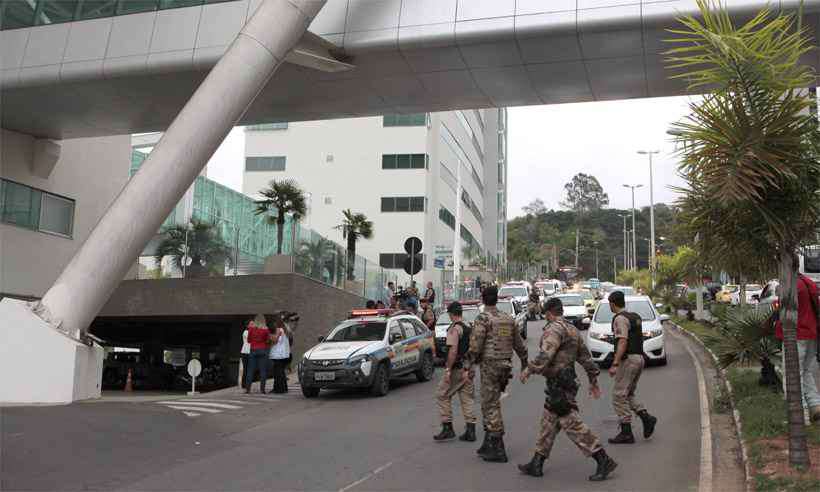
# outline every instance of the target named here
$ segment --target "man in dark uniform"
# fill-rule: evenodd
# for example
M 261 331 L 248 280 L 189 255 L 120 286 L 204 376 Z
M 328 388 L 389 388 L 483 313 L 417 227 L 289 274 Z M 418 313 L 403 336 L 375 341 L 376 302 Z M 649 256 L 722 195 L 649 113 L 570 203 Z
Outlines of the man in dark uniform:
M 442 430 L 438 435 L 434 436 L 434 440 L 439 441 L 449 440 L 456 437 L 453 427 L 452 398 L 458 393 L 466 426 L 465 433 L 459 437 L 460 441 L 476 441 L 475 426 L 477 420 L 474 414 L 474 382 L 462 371 L 464 354 L 468 351 L 469 333 L 470 329 L 462 320 L 463 309 L 460 303 L 456 301 L 450 304 L 447 311 L 452 321 L 447 332 L 447 351 L 440 356 L 445 357 L 445 373 L 440 382 L 436 392 L 436 400 L 442 422 Z
M 616 342 L 614 358 L 608 374 L 616 379 L 613 390 L 613 406 L 620 423 L 620 432 L 616 437 L 608 440 L 613 444 L 633 444 L 635 441 L 631 426 L 632 412 L 635 412 L 642 421 L 644 438 L 648 439 L 653 434 L 657 418 L 649 414 L 646 409 L 635 397 L 638 382 L 644 366 L 642 321 L 640 315 L 626 311 L 625 306 L 625 297 L 622 291 L 616 291 L 610 294 L 609 299 L 611 310 L 615 314 L 612 320 L 612 329 Z
M 504 430 L 500 398 L 512 376 L 512 356 L 514 351 L 520 357 L 522 370 L 527 364 L 527 349 L 513 318 L 509 315 L 497 309 L 498 289 L 494 286 L 488 286 L 484 291 L 482 296 L 484 305 L 483 311 L 474 322 L 470 339 L 470 348 L 464 364 L 466 376 L 472 378 L 472 367 L 477 364 L 480 368 L 481 378 L 481 387 L 480 391 L 482 414 L 485 432 L 484 442 L 477 452 L 485 461 L 496 462 L 508 462 L 503 440 Z
M 589 394 L 597 400 L 601 393 L 597 380 L 599 371 L 582 337 L 574 326 L 563 319 L 563 308 L 560 298 L 551 298 L 546 305 L 546 315 L 548 322 L 541 339 L 539 353 L 521 374 L 520 379 L 525 384 L 531 374 L 540 374 L 547 379 L 546 397 L 534 454 L 530 463 L 519 465 L 520 471 L 525 474 L 538 477 L 543 475 L 543 463 L 549 456 L 558 432 L 563 429 L 585 456 L 594 458 L 597 464 L 596 472 L 588 479 L 592 481 L 603 481 L 617 467 L 617 463 L 608 456 L 597 438 L 580 418 L 576 398 L 578 386 L 574 363 L 578 362 L 586 371 L 590 385 Z

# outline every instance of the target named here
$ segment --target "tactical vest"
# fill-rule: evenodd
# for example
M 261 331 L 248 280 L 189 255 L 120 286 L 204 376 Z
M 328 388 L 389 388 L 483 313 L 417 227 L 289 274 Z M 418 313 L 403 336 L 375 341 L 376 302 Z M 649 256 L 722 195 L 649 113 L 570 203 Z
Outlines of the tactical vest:
M 506 313 L 497 311 L 494 313 L 484 313 L 489 319 L 491 327 L 488 331 L 484 347 L 483 359 L 504 359 L 508 360 L 512 359 L 513 353 L 513 333 L 515 325 L 514 319 Z
M 469 345 L 471 333 L 471 327 L 465 323 L 460 321 L 452 324 L 458 325 L 463 329 L 457 345 L 457 355 L 455 360 L 454 367 L 459 368 L 463 366 L 463 360 L 469 349 Z M 442 350 L 441 357 L 446 360 L 450 349 L 446 344 Z
M 638 314 L 624 311 L 622 311 L 613 317 L 612 326 L 614 332 L 614 323 L 618 316 L 623 316 L 627 318 L 630 324 L 627 341 L 627 346 L 626 355 L 644 355 L 643 345 L 642 319 Z

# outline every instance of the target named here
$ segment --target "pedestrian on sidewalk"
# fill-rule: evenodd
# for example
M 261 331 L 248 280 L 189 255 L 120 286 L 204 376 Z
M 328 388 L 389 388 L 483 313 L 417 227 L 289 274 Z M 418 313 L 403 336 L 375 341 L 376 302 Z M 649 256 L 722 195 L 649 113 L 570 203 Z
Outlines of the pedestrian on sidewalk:
M 613 406 L 620 423 L 620 432 L 616 437 L 608 439 L 611 444 L 633 444 L 635 441 L 631 426 L 633 411 L 641 419 L 643 426 L 643 434 L 645 439 L 651 438 L 658 419 L 648 413 L 644 405 L 637 400 L 635 396 L 637 385 L 645 364 L 643 346 L 642 318 L 638 314 L 626 311 L 624 292 L 616 291 L 609 295 L 610 308 L 614 314 L 612 321 L 612 331 L 616 340 L 616 349 L 609 373 L 615 380 L 613 391 Z
M 476 440 L 475 428 L 477 420 L 474 411 L 475 390 L 473 381 L 463 370 L 463 359 L 469 349 L 470 327 L 462 321 L 463 309 L 460 303 L 456 301 L 449 305 L 447 311 L 452 322 L 447 331 L 446 344 L 446 351 L 441 356 L 445 358 L 445 373 L 438 386 L 436 393 L 436 400 L 440 415 L 442 424 L 441 432 L 433 438 L 437 441 L 443 441 L 457 437 L 453 428 L 452 399 L 457 393 L 461 403 L 462 414 L 465 420 L 466 428 L 464 434 L 458 438 L 462 441 L 472 442 Z
M 250 322 L 248 328 L 248 340 L 250 345 L 249 364 L 248 370 L 245 376 L 245 393 L 250 393 L 251 388 L 256 370 L 259 370 L 260 376 L 260 393 L 265 394 L 269 346 L 271 342 L 271 335 L 267 325 L 266 317 L 262 314 L 258 314 L 253 321 Z
M 275 322 L 275 327 L 271 336 L 272 344 L 270 350 L 270 359 L 272 360 L 274 385 L 273 389 L 273 393 L 280 394 L 288 392 L 286 368 L 290 354 L 290 343 L 284 323 L 281 318 L 277 318 Z
M 249 371 L 249 357 L 251 349 L 250 344 L 248 340 L 248 329 L 246 328 L 242 334 L 242 338 L 243 342 L 240 354 L 242 369 L 241 385 L 244 390 L 247 386 L 245 381 L 247 372 Z
M 820 422 L 820 395 L 814 375 L 818 368 L 818 315 L 820 311 L 818 307 L 818 289 L 814 282 L 803 274 L 798 273 L 797 284 L 797 308 L 798 312 L 797 325 L 797 347 L 803 399 L 803 407 L 808 410 L 811 422 Z M 783 340 L 782 324 L 778 318 L 775 328 L 777 339 Z M 795 256 L 794 265 L 795 271 L 799 270 L 799 261 Z

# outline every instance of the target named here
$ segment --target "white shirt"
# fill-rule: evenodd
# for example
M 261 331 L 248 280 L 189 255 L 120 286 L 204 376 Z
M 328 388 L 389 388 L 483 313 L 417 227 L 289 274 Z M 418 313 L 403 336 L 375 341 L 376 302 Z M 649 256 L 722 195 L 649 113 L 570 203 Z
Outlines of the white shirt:
M 241 350 L 241 354 L 250 354 L 250 345 L 248 341 L 248 329 L 244 330 L 242 337 L 243 339 L 243 344 Z
M 272 345 L 270 352 L 269 359 L 287 359 L 290 355 L 290 347 L 289 340 L 285 331 L 280 328 L 276 331 L 280 331 L 280 335 L 276 344 Z

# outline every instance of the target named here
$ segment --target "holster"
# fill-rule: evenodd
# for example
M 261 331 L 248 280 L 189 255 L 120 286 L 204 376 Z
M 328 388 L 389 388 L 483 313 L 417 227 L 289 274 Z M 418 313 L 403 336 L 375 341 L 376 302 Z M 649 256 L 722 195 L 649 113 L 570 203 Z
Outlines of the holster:
M 578 393 L 578 386 L 575 372 L 573 367 L 566 367 L 558 372 L 554 377 L 547 378 L 547 386 L 545 390 L 546 398 L 545 407 L 560 417 L 567 415 L 574 409 L 567 395 Z

